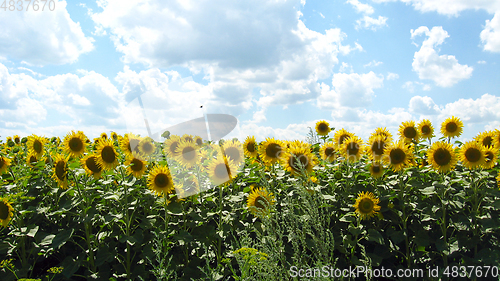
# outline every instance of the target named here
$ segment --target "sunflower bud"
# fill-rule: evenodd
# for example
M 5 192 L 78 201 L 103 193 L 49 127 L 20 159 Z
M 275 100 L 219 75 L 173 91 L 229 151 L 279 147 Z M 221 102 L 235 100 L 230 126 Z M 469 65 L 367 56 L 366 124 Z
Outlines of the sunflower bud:
M 338 180 L 342 179 L 342 173 L 340 171 L 336 171 L 334 175 L 334 177 L 337 181 Z
M 23 137 L 21 140 L 21 143 L 25 144 L 25 142 L 26 144 L 28 140 L 27 137 Z
M 8 146 L 10 147 L 14 147 L 15 145 L 15 143 L 11 140 L 10 139 L 7 143 Z

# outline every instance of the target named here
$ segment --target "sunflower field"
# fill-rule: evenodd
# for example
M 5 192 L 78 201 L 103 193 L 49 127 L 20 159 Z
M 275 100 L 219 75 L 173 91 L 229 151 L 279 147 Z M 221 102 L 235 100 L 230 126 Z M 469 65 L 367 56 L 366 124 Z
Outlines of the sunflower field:
M 82 132 L 71 131 L 62 140 L 57 137 L 48 138 L 36 135 L 7 137 L 0 145 L 0 280 L 382 280 L 375 274 L 336 275 L 348 268 L 361 268 L 374 273 L 382 269 L 393 274 L 384 276 L 384 280 L 498 280 L 500 261 L 500 183 L 499 167 L 500 130 L 480 132 L 474 140 L 463 143 L 456 139 L 462 134 L 463 124 L 458 118 L 450 117 L 441 124 L 438 132 L 428 120 L 403 122 L 395 137 L 385 128 L 377 128 L 367 141 L 344 129 L 336 130 L 325 121 L 319 121 L 304 140 L 287 141 L 270 138 L 258 143 L 252 135 L 241 142 L 237 139 L 212 142 L 190 135 L 179 136 L 166 134 L 163 143 L 133 134 L 119 135 L 113 132 L 91 140 Z M 421 270 L 425 275 L 395 276 L 398 270 Z

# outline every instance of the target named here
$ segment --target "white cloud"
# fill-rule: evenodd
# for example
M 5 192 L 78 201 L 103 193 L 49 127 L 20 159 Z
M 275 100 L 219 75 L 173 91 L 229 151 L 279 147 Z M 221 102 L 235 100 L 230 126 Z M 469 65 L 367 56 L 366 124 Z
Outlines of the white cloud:
M 445 38 L 449 37 L 448 33 L 440 26 L 434 27 L 430 30 L 424 26 L 422 26 L 415 30 L 411 29 L 411 38 L 413 39 L 420 35 L 425 35 L 428 37 L 423 42 L 419 51 L 415 52 L 412 66 L 414 71 L 418 73 L 420 79 L 429 79 L 434 81 L 439 87 L 450 87 L 462 80 L 470 78 L 472 74 L 473 68 L 466 65 L 460 65 L 454 55 L 438 55 L 438 52 L 434 48 L 440 45 L 444 42 Z
M 347 3 L 351 4 L 353 6 L 357 13 L 362 13 L 368 15 L 372 14 L 374 13 L 374 9 L 371 5 L 363 3 L 361 3 L 357 0 L 347 0 L 346 4 Z
M 423 96 L 415 96 L 410 99 L 409 106 L 409 111 L 416 114 L 427 115 L 434 115 L 439 114 L 440 111 L 439 108 L 430 97 L 426 96 L 422 97 Z
M 331 109 L 339 107 L 337 106 L 354 107 L 365 107 L 370 105 L 372 100 L 375 95 L 373 89 L 380 88 L 383 86 L 383 76 L 379 76 L 371 71 L 369 73 L 363 74 L 353 73 L 349 74 L 345 73 L 334 73 L 332 81 L 332 90 L 328 85 L 324 84 L 321 85 L 321 94 L 318 99 L 318 107 L 324 109 Z
M 431 89 L 430 85 L 421 82 L 415 81 L 408 81 L 403 84 L 402 88 L 406 89 L 411 93 L 413 93 L 415 90 L 417 86 L 421 86 L 423 91 L 428 91 Z
M 474 99 L 471 98 L 467 99 L 459 99 L 458 101 L 446 104 L 442 111 L 442 115 L 449 116 L 453 115 L 458 117 L 470 124 L 479 123 L 487 123 L 500 120 L 500 97 L 488 94 L 483 94 L 480 98 Z
M 379 16 L 378 18 L 374 18 L 365 15 L 362 19 L 356 20 L 356 25 L 355 27 L 357 30 L 361 28 L 371 29 L 374 31 L 381 27 L 386 26 L 387 26 L 387 17 Z
M 364 65 L 364 67 L 375 67 L 380 65 L 384 63 L 379 61 L 373 60 L 372 61 Z
M 473 10 L 483 9 L 490 13 L 500 10 L 500 2 L 496 0 L 438 0 L 440 1 L 432 0 L 400 0 L 400 1 L 409 5 L 411 4 L 416 10 L 423 12 L 436 12 L 440 14 L 451 16 L 457 16 L 462 11 L 469 9 L 475 9 Z M 391 2 L 395 2 L 399 0 L 371 0 L 376 3 Z
M 479 64 L 486 64 L 487 62 L 483 60 L 476 62 Z
M 387 78 L 385 79 L 390 80 L 395 80 L 399 78 L 399 75 L 398 74 L 389 72 L 387 75 Z
M 72 63 L 78 60 L 79 56 L 94 49 L 93 43 L 93 39 L 85 36 L 79 23 L 75 23 L 71 18 L 66 8 L 66 1 L 56 1 L 56 8 L 54 11 L 36 12 L 31 11 L 25 12 L 3 12 L 0 18 L 0 26 L 4 27 L 2 32 L 0 32 L 0 55 L 24 61 L 31 65 L 63 64 Z
M 485 29 L 480 33 L 480 37 L 483 44 L 483 49 L 486 51 L 496 52 L 500 52 L 500 11 L 495 13 L 495 14 L 492 20 L 486 20 Z

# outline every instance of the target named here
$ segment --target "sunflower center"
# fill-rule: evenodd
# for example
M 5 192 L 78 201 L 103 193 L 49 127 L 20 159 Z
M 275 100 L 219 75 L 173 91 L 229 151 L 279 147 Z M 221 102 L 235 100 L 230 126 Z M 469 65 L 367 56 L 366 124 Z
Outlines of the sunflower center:
M 434 154 L 434 161 L 440 166 L 444 166 L 449 164 L 451 160 L 451 156 L 450 152 L 446 149 L 442 148 L 440 148 L 436 150 Z
M 149 142 L 145 142 L 142 147 L 143 147 L 143 149 L 146 154 L 150 154 L 153 150 L 153 145 Z
M 134 158 L 131 162 L 131 168 L 132 170 L 137 172 L 142 170 L 143 168 L 143 162 L 141 160 Z
M 4 220 L 8 219 L 9 212 L 9 208 L 8 208 L 7 204 L 6 204 L 2 201 L 0 201 L 0 219 Z
M 318 125 L 318 128 L 320 132 L 326 132 L 328 130 L 328 126 L 324 123 L 322 123 Z
M 382 170 L 381 169 L 379 165 L 373 165 L 372 168 L 372 172 L 374 173 L 378 173 Z
M 195 149 L 192 147 L 188 147 L 190 146 L 186 147 L 182 150 L 183 157 L 188 161 L 190 161 L 195 158 Z
M 369 214 L 373 211 L 374 207 L 374 205 L 373 201 L 369 198 L 363 198 L 359 204 L 359 212 L 363 214 Z
M 193 138 L 191 137 L 185 137 L 184 139 L 185 141 L 189 141 L 193 142 Z
M 14 139 L 15 143 L 19 144 L 18 143 L 20 142 L 20 138 L 19 137 L 15 137 Z
M 155 176 L 154 181 L 155 185 L 159 188 L 164 188 L 168 186 L 169 184 L 169 180 L 168 175 L 167 175 L 163 173 L 159 173 L 159 174 Z
M 253 152 L 255 152 L 255 143 L 251 142 L 253 143 L 248 143 L 247 146 L 247 150 L 252 153 Z
M 237 162 L 240 161 L 241 156 L 239 150 L 237 148 L 231 147 L 224 151 L 226 156 L 233 160 Z
M 221 163 L 217 165 L 214 170 L 214 175 L 218 178 L 223 178 L 221 179 L 227 178 L 230 174 L 230 170 L 228 166 L 224 163 Z
M 425 126 L 422 126 L 421 130 L 424 135 L 425 135 L 429 134 L 431 130 L 429 129 L 431 128 L 427 125 L 423 125 Z
M 301 154 L 295 155 L 292 154 L 290 157 L 289 162 L 289 166 L 294 170 L 298 172 L 299 170 L 300 172 L 301 167 L 306 167 L 308 163 L 308 159 L 306 155 Z
M 254 205 L 256 208 L 265 209 L 266 209 L 266 204 L 267 206 L 266 202 L 267 200 L 261 196 L 257 196 L 254 201 Z
M 482 142 L 482 144 L 486 147 L 490 147 L 492 144 L 493 140 L 491 136 L 488 136 L 484 138 Z
M 33 144 L 33 148 L 36 153 L 41 153 L 42 151 L 43 146 L 41 142 L 39 140 L 35 140 Z
M 478 149 L 474 148 L 470 148 L 466 150 L 465 155 L 465 156 L 468 161 L 473 163 L 479 161 L 481 158 L 481 153 Z
M 88 158 L 85 163 L 88 169 L 94 173 L 99 173 L 102 169 L 97 165 L 96 161 L 96 157 L 94 156 Z
M 334 153 L 334 148 L 330 147 L 328 147 L 327 149 L 326 147 L 324 154 L 325 152 L 325 156 L 329 157 L 333 155 Z
M 279 144 L 271 143 L 266 148 L 266 155 L 271 158 L 278 158 L 281 151 L 281 146 L 277 145 Z
M 390 159 L 392 164 L 396 164 L 396 165 L 404 162 L 406 158 L 406 156 L 405 152 L 401 149 L 393 149 L 390 153 Z
M 101 154 L 103 160 L 107 163 L 112 163 L 115 161 L 116 157 L 113 147 L 109 146 L 107 146 L 103 148 Z
M 357 155 L 357 154 L 359 151 L 359 147 L 358 143 L 354 142 L 350 143 L 349 143 L 347 147 L 346 151 L 348 155 Z
M 411 138 L 412 139 L 416 137 L 417 136 L 417 132 L 415 128 L 413 127 L 406 127 L 403 132 L 405 137 L 407 138 Z
M 69 142 L 69 148 L 73 151 L 78 152 L 82 150 L 83 146 L 83 141 L 78 138 L 72 138 Z
M 66 172 L 66 163 L 63 161 L 58 161 L 56 165 L 55 173 L 58 179 L 62 181 L 65 180 Z
M 458 128 L 457 124 L 456 124 L 452 122 L 451 122 L 447 124 L 446 125 L 446 131 L 447 131 L 451 133 L 455 132 Z
M 383 155 L 384 151 L 384 142 L 382 141 L 376 141 L 372 144 L 371 149 L 374 155 L 378 156 Z
M 199 139 L 196 139 L 196 144 L 200 146 L 203 144 L 203 140 L 201 138 L 197 138 Z

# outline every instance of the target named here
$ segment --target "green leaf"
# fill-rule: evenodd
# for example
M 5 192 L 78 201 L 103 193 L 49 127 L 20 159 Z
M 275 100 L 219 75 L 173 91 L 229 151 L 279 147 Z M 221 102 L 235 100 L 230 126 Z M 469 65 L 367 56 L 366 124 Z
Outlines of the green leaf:
M 338 221 L 345 222 L 352 222 L 356 221 L 356 217 L 355 217 L 351 215 L 345 215 Z
M 53 238 L 52 242 L 52 246 L 54 249 L 58 249 L 63 245 L 64 245 L 69 238 L 71 238 L 72 235 L 74 231 L 74 229 L 68 229 L 60 232 Z
M 376 242 L 382 245 L 383 243 L 384 245 L 384 239 L 380 232 L 374 229 L 369 229 L 368 231 L 368 235 L 367 240 L 370 241 Z
M 428 196 L 432 195 L 436 193 L 435 191 L 435 187 L 433 186 L 429 186 L 431 187 L 427 187 L 421 190 L 421 193 L 425 195 L 429 195 Z

